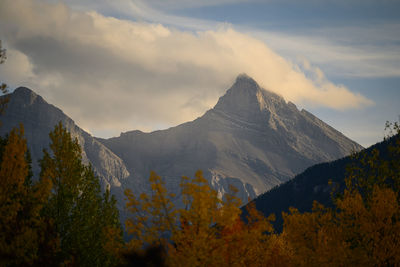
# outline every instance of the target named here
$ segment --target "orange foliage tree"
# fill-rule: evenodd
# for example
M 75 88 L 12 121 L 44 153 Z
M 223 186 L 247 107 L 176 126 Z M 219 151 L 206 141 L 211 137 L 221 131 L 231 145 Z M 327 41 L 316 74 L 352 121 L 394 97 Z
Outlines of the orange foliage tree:
M 388 155 L 382 157 L 376 149 L 370 155 L 363 153 L 357 155 L 358 161 L 350 168 L 346 181 L 346 187 L 343 193 L 336 198 L 334 208 L 326 208 L 316 202 L 312 212 L 301 214 L 295 209 L 291 209 L 289 214 L 283 214 L 284 222 L 284 228 L 282 236 L 286 239 L 293 251 L 292 264 L 302 266 L 352 266 L 356 265 L 377 266 L 400 266 L 400 213 L 399 204 L 400 197 L 399 193 L 400 185 L 400 135 L 399 126 L 396 122 L 393 127 L 397 133 L 386 141 L 390 143 Z
M 50 184 L 44 181 L 33 185 L 31 184 L 27 159 L 27 147 L 22 124 L 19 129 L 13 129 L 6 140 L 6 144 L 2 153 L 2 159 L 0 171 L 0 257 L 2 265 L 30 265 L 37 261 L 39 248 L 40 246 L 44 245 L 44 235 L 45 223 L 40 213 L 45 203 L 50 190 Z
M 199 170 L 193 179 L 183 176 L 181 185 L 182 195 L 182 208 L 175 208 L 172 203 L 173 194 L 168 194 L 163 180 L 152 171 L 150 178 L 152 196 L 143 193 L 137 198 L 130 190 L 126 190 L 127 202 L 127 208 L 132 215 L 126 222 L 126 230 L 132 237 L 127 246 L 127 250 L 142 250 L 149 246 L 162 245 L 166 251 L 168 264 L 172 266 L 261 266 L 269 262 L 273 264 L 275 255 L 266 252 L 267 248 L 274 252 L 280 251 L 283 243 L 279 240 L 279 236 L 273 234 L 273 229 L 270 222 L 273 218 L 266 218 L 253 207 L 249 208 L 246 223 L 241 218 L 240 199 L 235 196 L 236 189 L 231 186 L 231 193 L 225 195 L 223 199 L 218 198 L 217 192 L 212 188 Z

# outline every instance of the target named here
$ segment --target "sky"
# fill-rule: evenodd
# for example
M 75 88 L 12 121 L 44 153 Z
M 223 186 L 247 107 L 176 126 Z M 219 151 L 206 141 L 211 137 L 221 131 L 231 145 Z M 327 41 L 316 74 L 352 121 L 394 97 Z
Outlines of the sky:
M 171 127 L 196 118 L 212 107 L 233 83 L 238 74 L 245 73 L 254 78 L 263 88 L 276 92 L 302 109 L 306 109 L 350 138 L 366 147 L 382 140 L 385 134 L 384 127 L 386 121 L 399 121 L 400 112 L 400 1 L 394 0 L 198 0 L 72 0 L 65 1 L 46 0 L 0 0 L 0 38 L 3 48 L 7 49 L 7 61 L 0 66 L 0 80 L 8 84 L 11 91 L 19 86 L 29 87 L 50 103 L 60 108 L 82 128 L 95 136 L 108 138 L 130 130 L 152 131 Z

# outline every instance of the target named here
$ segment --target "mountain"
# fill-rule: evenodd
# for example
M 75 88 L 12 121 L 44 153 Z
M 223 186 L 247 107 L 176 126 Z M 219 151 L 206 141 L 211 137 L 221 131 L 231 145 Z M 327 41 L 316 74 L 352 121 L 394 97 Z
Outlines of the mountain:
M 40 171 L 38 160 L 42 158 L 43 154 L 43 149 L 49 149 L 49 134 L 57 123 L 61 121 L 75 139 L 76 137 L 83 150 L 82 156 L 85 163 L 91 163 L 94 169 L 95 173 L 99 176 L 102 187 L 110 186 L 112 192 L 118 196 L 122 196 L 121 181 L 129 177 L 130 173 L 122 160 L 110 150 L 86 132 L 80 128 L 66 115 L 58 108 L 48 103 L 40 96 L 36 94 L 30 89 L 23 87 L 18 87 L 13 93 L 9 95 L 10 98 L 6 108 L 5 113 L 0 116 L 0 120 L 2 124 L 0 128 L 0 135 L 3 136 L 10 131 L 14 127 L 18 127 L 21 122 L 24 127 L 29 150 L 32 156 L 33 172 L 37 178 Z
M 276 187 L 252 200 L 258 210 L 262 212 L 265 216 L 269 216 L 272 212 L 276 216 L 275 229 L 281 231 L 283 225 L 282 212 L 288 212 L 290 206 L 296 208 L 301 212 L 309 212 L 312 208 L 313 202 L 316 201 L 327 207 L 333 207 L 332 194 L 333 189 L 336 193 L 343 192 L 345 186 L 346 168 L 353 164 L 357 164 L 354 157 L 349 156 L 333 161 L 314 165 L 303 172 L 297 175 L 292 179 Z M 381 158 L 386 160 L 389 159 L 389 147 L 395 144 L 395 137 L 376 144 L 360 152 L 366 156 L 371 155 L 373 150 L 377 150 Z M 241 208 L 245 211 L 246 207 Z
M 61 110 L 46 102 L 43 98 L 27 88 L 21 87 L 10 94 L 10 101 L 5 113 L 0 118 L 3 124 L 0 128 L 0 134 L 4 135 L 21 122 L 24 124 L 29 148 L 32 154 L 34 173 L 38 174 L 39 170 L 37 160 L 41 158 L 43 148 L 48 148 L 49 142 L 48 134 L 60 120 L 76 139 L 77 138 L 83 150 L 83 160 L 90 162 L 101 181 L 103 188 L 109 185 L 119 201 L 120 210 L 123 206 L 123 189 L 130 188 L 136 193 L 149 191 L 148 177 L 151 169 L 155 171 L 165 179 L 167 188 L 178 194 L 182 175 L 192 176 L 196 170 L 201 169 L 206 177 L 221 196 L 226 192 L 231 184 L 239 189 L 239 197 L 245 202 L 290 179 L 296 174 L 317 163 L 333 160 L 347 155 L 352 151 L 357 151 L 363 148 L 305 110 L 299 111 L 293 103 L 285 101 L 281 96 L 263 89 L 251 78 L 245 75 L 239 75 L 232 86 L 213 108 L 197 119 L 168 129 L 146 133 L 139 131 L 131 131 L 109 139 L 95 138 L 80 128 L 66 115 Z
M 98 140 L 122 159 L 126 165 L 129 172 L 135 177 L 134 182 L 141 181 L 139 191 L 146 191 L 149 172 L 154 170 L 165 179 L 168 188 L 175 192 L 179 192 L 179 184 L 182 175 L 193 175 L 196 170 L 201 169 L 214 188 L 222 195 L 229 190 L 230 183 L 239 189 L 239 196 L 244 202 L 288 180 L 308 167 L 317 163 L 333 160 L 347 155 L 352 151 L 359 151 L 362 147 L 303 109 L 300 112 L 292 102 L 287 103 L 281 96 L 263 89 L 251 78 L 244 74 L 238 76 L 232 87 L 221 97 L 216 105 L 202 116 L 193 121 L 164 130 L 147 133 L 136 131 L 123 133 L 118 137 Z M 128 178 L 126 186 L 134 187 L 139 185 L 130 183 Z

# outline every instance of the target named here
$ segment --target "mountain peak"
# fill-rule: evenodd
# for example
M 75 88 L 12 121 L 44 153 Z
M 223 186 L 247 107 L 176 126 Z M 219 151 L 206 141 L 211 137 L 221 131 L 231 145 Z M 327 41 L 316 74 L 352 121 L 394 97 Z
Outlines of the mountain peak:
M 265 110 L 273 111 L 278 106 L 286 105 L 285 100 L 280 96 L 272 92 L 266 90 L 260 87 L 255 80 L 246 74 L 239 74 L 231 88 L 227 91 L 225 95 L 220 98 L 213 110 L 221 111 L 225 113 L 233 114 L 241 117 L 245 117 L 249 119 L 259 116 Z
M 20 100 L 18 101 L 23 101 L 20 103 L 31 104 L 35 102 L 35 101 L 40 100 L 44 101 L 42 98 L 33 91 L 30 89 L 26 87 L 19 87 L 15 89 L 12 94 L 13 98 Z
M 236 79 L 236 83 L 247 83 L 252 84 L 256 86 L 258 86 L 257 82 L 251 77 L 245 73 L 242 73 L 238 75 Z
M 261 89 L 260 87 L 255 80 L 246 74 L 244 73 L 238 75 L 235 82 L 231 88 L 233 90 L 245 90 L 250 91 L 254 93 Z
M 26 87 L 19 87 L 14 90 L 13 94 L 20 95 L 35 95 L 37 94 L 30 89 Z

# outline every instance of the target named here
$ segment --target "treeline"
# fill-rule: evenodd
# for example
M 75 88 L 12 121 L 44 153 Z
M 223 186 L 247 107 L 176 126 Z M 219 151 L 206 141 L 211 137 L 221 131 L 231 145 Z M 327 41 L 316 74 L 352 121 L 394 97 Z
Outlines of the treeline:
M 281 233 L 276 232 L 272 225 L 275 216 L 265 217 L 250 204 L 243 217 L 240 199 L 234 195 L 237 191 L 234 187 L 221 199 L 199 170 L 193 178 L 183 177 L 181 184 L 181 207 L 175 207 L 172 201 L 176 196 L 168 192 L 161 177 L 152 172 L 150 176 L 151 194 L 134 195 L 131 190 L 126 190 L 126 209 L 130 216 L 125 223 L 125 229 L 130 241 L 124 241 L 115 200 L 108 190 L 102 194 L 98 180 L 90 166 L 83 165 L 80 146 L 60 123 L 50 134 L 50 151 L 44 151 L 39 179 L 33 183 L 29 157 L 22 127 L 12 130 L 6 138 L 0 138 L 0 266 L 7 266 L 245 266 L 400 266 L 400 176 L 400 130 L 398 124 L 392 125 L 395 140 L 389 150 L 391 156 L 382 158 L 376 150 L 372 155 L 357 154 L 357 163 L 350 167 L 346 180 L 346 188 L 333 196 L 334 207 L 326 207 L 315 202 L 312 212 L 301 213 L 295 209 L 283 214 L 284 225 Z

